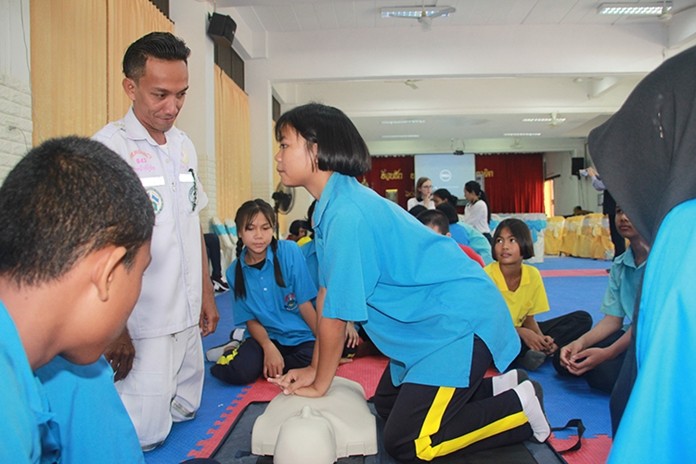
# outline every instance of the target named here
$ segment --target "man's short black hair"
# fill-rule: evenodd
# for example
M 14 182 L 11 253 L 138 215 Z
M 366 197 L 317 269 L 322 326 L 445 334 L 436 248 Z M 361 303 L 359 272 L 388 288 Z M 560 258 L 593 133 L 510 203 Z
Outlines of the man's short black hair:
M 172 61 L 184 61 L 186 64 L 191 50 L 186 46 L 185 42 L 168 32 L 152 32 L 142 37 L 131 44 L 125 52 L 123 60 L 123 72 L 126 77 L 137 81 L 144 73 L 147 59 L 151 57 L 163 60 Z
M 138 251 L 151 238 L 155 219 L 154 210 L 140 180 L 132 169 L 121 157 L 99 142 L 79 137 L 67 137 L 48 140 L 30 151 L 11 171 L 0 188 L 0 275 L 11 278 L 20 285 L 34 285 L 55 280 L 67 273 L 79 259 L 94 251 L 110 245 L 123 246 L 127 251 L 123 261 L 127 268 L 131 266 Z
M 436 209 L 432 210 L 427 209 L 429 210 L 424 211 L 417 216 L 417 219 L 427 226 L 437 226 L 440 234 L 445 235 L 450 232 L 449 221 L 446 215 L 441 211 Z

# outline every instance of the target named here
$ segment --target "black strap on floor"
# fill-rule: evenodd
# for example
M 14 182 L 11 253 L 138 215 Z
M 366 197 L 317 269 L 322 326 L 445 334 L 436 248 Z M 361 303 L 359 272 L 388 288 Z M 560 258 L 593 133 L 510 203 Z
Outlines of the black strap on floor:
M 559 427 L 555 427 L 551 428 L 551 432 L 557 431 L 561 431 L 575 428 L 577 431 L 577 441 L 570 447 L 566 449 L 562 450 L 557 450 L 558 454 L 563 454 L 568 452 L 575 451 L 580 449 L 582 445 L 581 439 L 585 431 L 585 427 L 581 419 L 576 418 L 568 421 L 565 426 Z

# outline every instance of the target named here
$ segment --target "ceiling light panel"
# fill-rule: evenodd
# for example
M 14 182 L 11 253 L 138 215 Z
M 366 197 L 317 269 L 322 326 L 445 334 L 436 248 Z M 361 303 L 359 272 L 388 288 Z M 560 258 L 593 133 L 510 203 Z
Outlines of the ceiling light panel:
M 403 6 L 405 7 L 386 7 L 380 9 L 381 17 L 384 18 L 394 17 L 411 18 L 419 18 L 423 16 L 429 17 L 438 16 L 447 16 L 455 11 L 454 7 L 446 6 L 426 5 L 421 7 Z
M 382 135 L 381 138 L 386 139 L 415 139 L 420 138 L 420 135 L 414 134 L 407 134 L 403 135 Z
M 523 122 L 534 123 L 544 123 L 557 122 L 561 123 L 566 121 L 566 118 L 559 117 L 555 118 L 547 117 L 540 117 L 538 118 L 523 118 L 522 120 Z
M 403 120 L 384 120 L 380 121 L 381 124 L 386 125 L 395 125 L 416 124 L 424 124 L 426 120 L 422 119 L 407 119 Z
M 628 3 L 608 3 L 600 4 L 597 10 L 598 14 L 605 15 L 643 16 L 655 16 L 669 12 L 672 8 L 672 3 L 668 1 L 666 2 L 644 3 L 636 3 L 632 2 Z

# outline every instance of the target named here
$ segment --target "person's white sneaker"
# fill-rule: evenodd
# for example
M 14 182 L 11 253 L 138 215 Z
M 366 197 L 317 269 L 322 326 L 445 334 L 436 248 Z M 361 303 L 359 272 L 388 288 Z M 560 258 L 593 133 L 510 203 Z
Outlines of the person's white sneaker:
M 212 348 L 206 351 L 206 359 L 211 362 L 215 362 L 226 352 L 238 348 L 243 340 L 245 328 L 236 328 L 231 331 L 230 336 L 230 340 L 225 343 Z

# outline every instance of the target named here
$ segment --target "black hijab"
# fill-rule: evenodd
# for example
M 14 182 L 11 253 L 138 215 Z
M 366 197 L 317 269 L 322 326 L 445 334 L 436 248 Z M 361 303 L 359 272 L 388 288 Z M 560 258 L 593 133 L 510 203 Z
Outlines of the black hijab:
M 619 111 L 606 122 L 592 131 L 589 136 L 589 150 L 604 183 L 642 236 L 652 245 L 662 220 L 671 209 L 682 202 L 696 197 L 696 47 L 692 47 L 666 61 L 642 80 L 628 98 Z

